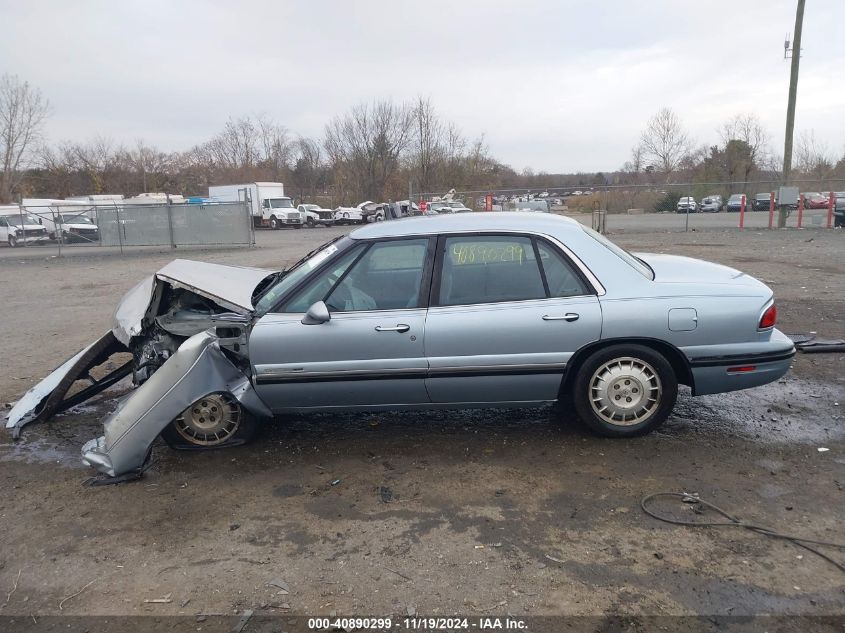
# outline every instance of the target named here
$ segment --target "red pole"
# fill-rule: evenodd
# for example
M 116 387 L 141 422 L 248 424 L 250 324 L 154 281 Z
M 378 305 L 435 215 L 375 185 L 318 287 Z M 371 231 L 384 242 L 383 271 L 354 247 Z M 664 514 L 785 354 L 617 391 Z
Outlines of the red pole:
M 828 208 L 827 221 L 826 228 L 830 229 L 832 226 L 833 211 L 835 203 L 835 196 L 834 192 L 829 192 Z
M 775 193 L 771 191 L 770 196 L 769 217 L 768 228 L 771 229 L 773 228 L 773 221 L 775 205 Z
M 746 196 L 743 194 L 741 198 L 741 202 L 739 222 L 739 227 L 740 229 L 744 228 L 744 218 L 746 203 Z
M 802 223 L 803 215 L 805 204 L 804 194 L 803 193 L 799 195 L 798 207 L 797 226 L 799 229 L 802 228 Z

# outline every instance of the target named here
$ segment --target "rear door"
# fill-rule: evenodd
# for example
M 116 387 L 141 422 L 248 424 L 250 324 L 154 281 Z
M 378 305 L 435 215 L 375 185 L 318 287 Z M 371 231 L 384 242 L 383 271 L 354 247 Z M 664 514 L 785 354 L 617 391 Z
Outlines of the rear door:
M 470 234 L 439 237 L 434 279 L 426 326 L 426 354 L 429 364 L 428 392 L 434 403 L 480 403 L 546 401 L 556 399 L 565 367 L 572 354 L 583 345 L 599 339 L 601 334 L 601 310 L 595 291 L 566 254 L 550 242 L 527 235 L 507 234 Z
M 428 366 L 424 351 L 426 307 L 433 253 L 429 237 L 380 241 L 355 247 L 326 266 L 276 312 L 263 315 L 250 335 L 250 353 L 258 393 L 274 411 L 335 408 L 346 409 L 413 405 L 429 402 L 424 382 Z M 300 322 L 309 306 L 320 300 L 325 301 L 331 315 L 330 322 L 308 325 Z

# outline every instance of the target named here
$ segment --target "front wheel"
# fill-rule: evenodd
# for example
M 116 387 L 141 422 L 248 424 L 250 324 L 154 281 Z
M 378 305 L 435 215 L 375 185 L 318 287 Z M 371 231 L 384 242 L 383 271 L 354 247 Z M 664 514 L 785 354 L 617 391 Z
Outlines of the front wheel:
M 660 426 L 671 413 L 677 398 L 677 379 L 669 362 L 659 353 L 650 348 L 638 345 L 616 345 L 597 351 L 586 360 L 577 372 L 574 383 L 573 399 L 579 418 L 596 433 L 609 437 L 631 437 L 647 434 Z
M 184 411 L 162 431 L 161 436 L 170 447 L 179 450 L 193 450 L 226 447 L 244 444 L 253 438 L 257 429 L 257 421 L 230 394 L 216 393 L 200 398 Z
M 272 230 L 276 230 L 280 228 L 280 224 L 277 218 L 273 215 L 270 219 L 269 221 L 269 225 Z
M 8 239 L 8 243 L 10 247 L 17 247 L 18 243 L 16 238 L 13 236 L 9 236 Z

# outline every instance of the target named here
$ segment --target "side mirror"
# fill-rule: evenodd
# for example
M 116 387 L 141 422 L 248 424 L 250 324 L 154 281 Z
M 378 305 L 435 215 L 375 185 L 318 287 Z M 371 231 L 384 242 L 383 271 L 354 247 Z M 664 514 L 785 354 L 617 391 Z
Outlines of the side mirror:
M 305 315 L 301 321 L 302 324 L 311 325 L 321 324 L 330 321 L 331 316 L 327 306 L 323 301 L 318 301 L 310 306 Z

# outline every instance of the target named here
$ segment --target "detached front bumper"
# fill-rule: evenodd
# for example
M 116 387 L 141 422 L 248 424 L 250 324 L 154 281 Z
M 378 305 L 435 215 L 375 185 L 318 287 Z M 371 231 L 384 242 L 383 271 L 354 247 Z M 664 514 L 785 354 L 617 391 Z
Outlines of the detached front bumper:
M 116 476 L 139 470 L 144 465 L 152 444 L 164 428 L 195 401 L 212 393 L 228 393 L 249 412 L 260 417 L 270 417 L 272 413 L 255 392 L 249 378 L 227 358 L 218 345 L 217 339 L 209 330 L 190 337 L 146 382 L 127 396 L 112 415 L 104 422 L 104 435 L 88 442 L 82 448 L 82 458 L 84 463 L 107 475 Z

